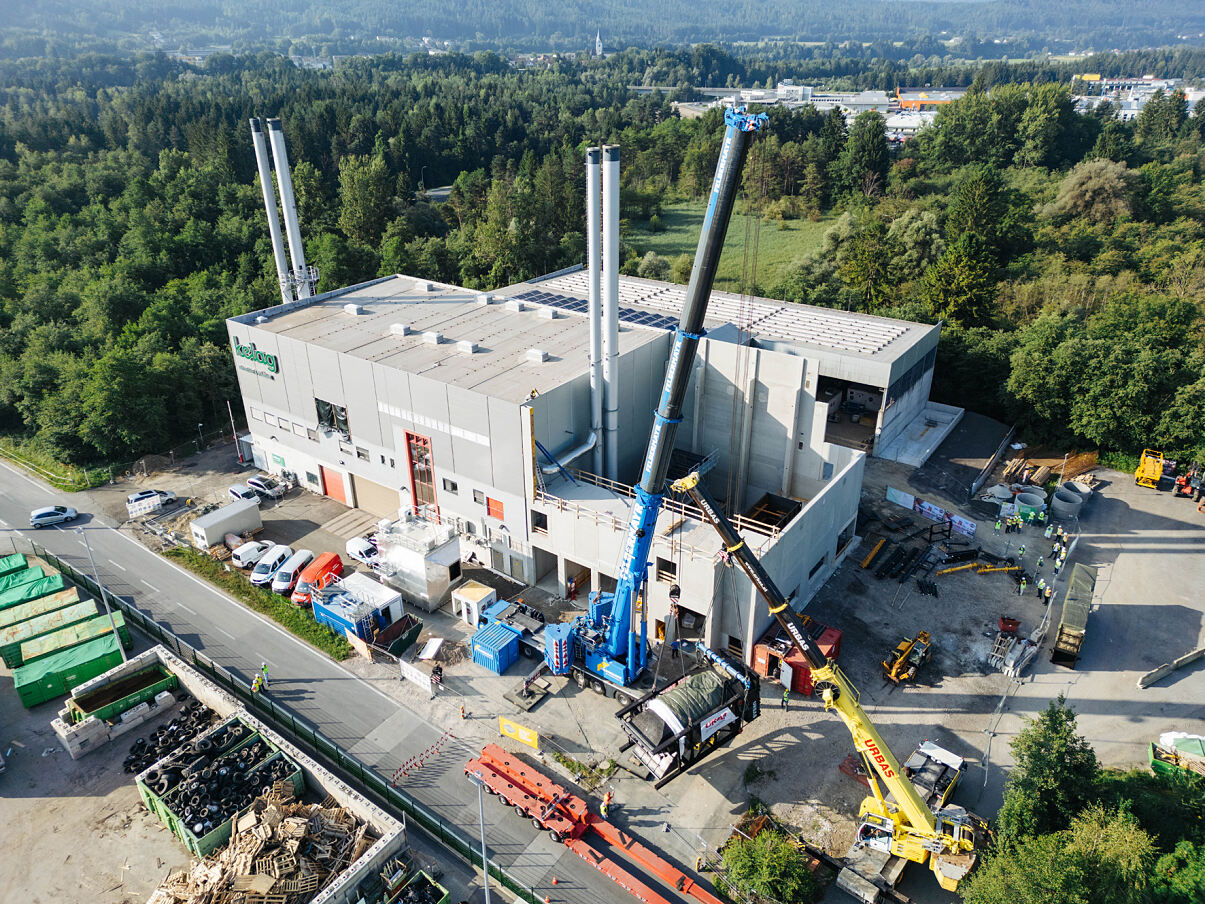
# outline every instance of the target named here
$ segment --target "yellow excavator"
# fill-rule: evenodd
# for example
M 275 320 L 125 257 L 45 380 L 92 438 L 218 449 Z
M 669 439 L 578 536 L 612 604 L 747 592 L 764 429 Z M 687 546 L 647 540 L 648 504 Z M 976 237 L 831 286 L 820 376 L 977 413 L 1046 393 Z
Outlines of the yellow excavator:
M 919 671 L 930 659 L 932 654 L 931 637 L 927 631 L 919 631 L 915 637 L 905 637 L 881 664 L 887 678 L 898 686 L 903 681 L 913 681 Z
M 929 741 L 922 743 L 902 767 L 859 703 L 857 691 L 839 668 L 811 642 L 801 620 L 694 472 L 670 485 L 674 492 L 688 495 L 719 533 L 730 556 L 741 566 L 810 667 L 815 689 L 828 711 L 834 711 L 850 730 L 856 749 L 865 762 L 871 795 L 862 800 L 856 839 L 846 863 L 856 862 L 862 869 L 837 884 L 866 902 L 877 902 L 884 880 L 892 886 L 900 877 L 904 860 L 928 865 L 942 888 L 953 892 L 974 866 L 988 833 L 985 821 L 948 801 L 965 768 L 963 759 Z M 900 858 L 895 873 L 890 860 Z

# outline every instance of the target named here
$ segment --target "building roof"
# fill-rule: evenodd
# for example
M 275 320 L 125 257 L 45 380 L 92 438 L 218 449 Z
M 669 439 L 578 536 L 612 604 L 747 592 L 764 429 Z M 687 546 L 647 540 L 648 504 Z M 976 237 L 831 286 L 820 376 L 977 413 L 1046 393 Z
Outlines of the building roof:
M 711 329 L 730 323 L 757 339 L 785 341 L 799 347 L 866 360 L 891 362 L 932 330 L 932 326 L 853 312 L 712 291 L 705 324 Z M 685 298 L 686 286 L 620 275 L 619 284 L 621 322 L 671 329 L 677 323 Z M 554 305 L 563 309 L 584 311 L 588 294 L 587 272 L 581 269 L 505 288 L 499 292 L 540 304 Z
M 436 380 L 504 400 L 522 402 L 533 389 L 544 392 L 587 372 L 589 337 L 583 317 L 560 309 L 553 318 L 539 307 L 500 296 L 397 275 L 230 319 L 277 335 Z M 660 338 L 662 329 L 650 328 L 620 331 L 620 354 Z M 534 348 L 546 352 L 546 361 L 532 362 L 527 354 Z M 359 313 L 347 313 L 345 305 L 359 305 Z M 424 334 L 440 334 L 439 343 Z M 462 343 L 476 343 L 474 352 Z

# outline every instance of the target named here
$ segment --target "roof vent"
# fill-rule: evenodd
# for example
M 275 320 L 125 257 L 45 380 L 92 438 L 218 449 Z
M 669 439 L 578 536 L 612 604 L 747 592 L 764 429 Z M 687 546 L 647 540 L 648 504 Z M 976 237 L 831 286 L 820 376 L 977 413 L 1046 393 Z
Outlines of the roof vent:
M 406 336 L 410 334 L 411 329 L 409 324 L 397 323 L 390 324 L 390 333 L 396 336 Z
M 542 349 L 534 348 L 529 348 L 526 353 L 526 358 L 529 363 L 545 363 L 548 359 L 548 353 Z
M 443 339 L 442 333 L 435 331 L 429 331 L 422 334 L 423 341 L 425 344 L 436 345 L 440 344 Z
M 477 352 L 478 348 L 477 343 L 470 340 L 462 340 L 457 342 L 457 350 L 462 353 L 471 354 Z
M 344 312 L 350 315 L 357 315 L 361 314 L 365 311 L 361 305 L 354 303 L 348 303 L 343 306 Z
M 427 281 L 417 281 L 415 284 L 415 291 L 421 293 L 432 292 L 435 288 L 431 282 Z
M 506 310 L 514 312 L 521 312 L 525 310 L 525 305 L 522 301 L 515 299 L 511 299 L 506 302 L 505 306 Z
M 255 318 L 255 323 L 260 324 L 268 322 L 268 317 L 260 315 Z
M 476 296 L 476 304 L 479 306 L 485 306 L 490 304 L 492 299 L 490 295 L 486 294 L 480 294 Z
M 550 320 L 557 319 L 558 315 L 557 309 L 550 307 L 544 307 L 539 310 L 539 317 Z

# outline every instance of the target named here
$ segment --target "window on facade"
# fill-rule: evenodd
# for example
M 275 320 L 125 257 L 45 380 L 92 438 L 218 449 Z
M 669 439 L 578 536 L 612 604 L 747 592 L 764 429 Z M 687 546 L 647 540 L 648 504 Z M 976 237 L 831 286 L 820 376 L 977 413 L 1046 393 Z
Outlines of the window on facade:
M 443 478 L 442 481 L 442 486 L 445 491 L 452 494 L 457 494 L 458 490 L 458 483 L 447 478 Z
M 417 510 L 427 507 L 436 510 L 436 498 L 433 479 L 433 464 L 430 438 L 407 432 L 406 436 L 408 457 L 412 488 L 412 505 Z
M 671 583 L 675 581 L 677 577 L 677 564 L 670 560 L 658 557 L 656 559 L 656 579 L 658 582 Z
M 825 557 L 822 556 L 809 571 L 808 578 L 811 579 L 821 570 L 825 563 Z
M 321 399 L 315 398 L 315 406 L 319 426 L 339 433 L 346 438 L 350 437 L 346 407 L 333 404 Z
M 344 453 L 349 455 L 353 453 L 353 449 L 351 445 L 347 443 L 341 442 L 338 445 L 340 452 Z
M 386 460 L 386 458 L 384 454 L 380 454 L 380 464 L 384 465 Z
M 497 500 L 486 497 L 487 513 L 490 517 L 500 520 L 504 520 L 504 510 L 503 503 Z
M 293 424 L 292 429 L 294 434 L 302 437 L 306 437 L 306 429 L 303 425 L 297 424 Z
M 306 474 L 307 483 L 311 485 L 317 486 L 319 482 L 318 475 L 307 471 Z
M 547 516 L 544 512 L 532 511 L 531 516 L 533 533 L 548 534 L 548 525 Z
M 262 411 L 254 407 L 249 408 L 251 418 L 258 420 L 263 420 L 263 415 Z
M 312 441 L 317 442 L 319 438 L 318 431 L 312 428 L 307 428 L 306 433 L 307 438 Z
M 364 461 L 371 461 L 370 456 L 367 450 L 360 447 L 356 447 L 355 452 L 357 458 Z
M 479 490 L 473 490 L 473 496 L 474 502 L 482 505 L 486 505 L 486 498 L 483 492 Z
M 391 458 L 389 458 L 389 467 L 392 468 L 396 468 L 395 459 Z

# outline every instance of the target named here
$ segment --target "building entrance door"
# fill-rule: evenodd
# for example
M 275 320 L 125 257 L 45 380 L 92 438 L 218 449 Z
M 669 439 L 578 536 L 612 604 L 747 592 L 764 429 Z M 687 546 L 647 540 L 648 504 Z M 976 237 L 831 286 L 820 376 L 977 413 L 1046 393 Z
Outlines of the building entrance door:
M 327 496 L 347 505 L 343 473 L 324 466 L 320 466 L 321 475 L 324 491 Z

